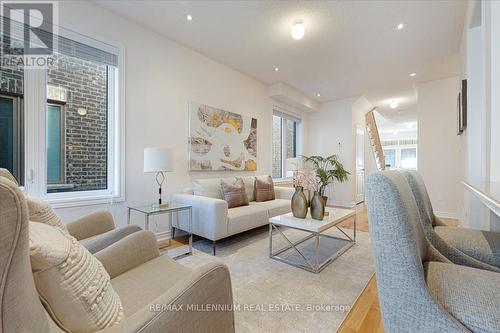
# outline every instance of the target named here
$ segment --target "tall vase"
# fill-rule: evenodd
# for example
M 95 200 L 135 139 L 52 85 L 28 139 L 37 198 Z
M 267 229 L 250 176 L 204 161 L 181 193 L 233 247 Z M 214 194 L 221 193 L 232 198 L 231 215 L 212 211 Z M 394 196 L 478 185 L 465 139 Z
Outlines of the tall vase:
M 306 197 L 303 191 L 303 187 L 299 186 L 296 186 L 298 187 L 295 187 L 295 192 L 292 198 L 291 203 L 292 212 L 294 217 L 303 219 L 306 217 L 308 208 L 308 202 Z
M 317 191 L 315 191 L 312 199 L 310 204 L 311 208 L 311 217 L 314 219 L 319 220 L 323 220 L 325 213 L 325 204 L 323 199 L 319 194 Z

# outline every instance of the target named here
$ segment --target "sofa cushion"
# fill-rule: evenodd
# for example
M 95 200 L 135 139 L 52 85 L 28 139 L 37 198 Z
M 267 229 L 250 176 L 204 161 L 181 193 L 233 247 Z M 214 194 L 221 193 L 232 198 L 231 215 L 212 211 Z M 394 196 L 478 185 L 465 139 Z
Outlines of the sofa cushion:
M 125 316 L 129 317 L 142 308 L 151 306 L 159 295 L 172 288 L 180 281 L 190 274 L 191 270 L 184 266 L 176 262 L 167 256 L 160 256 L 122 274 L 112 279 L 111 283 L 115 291 L 119 294 L 122 301 Z
M 26 200 L 28 208 L 30 221 L 42 223 L 59 228 L 61 230 L 66 234 L 69 234 L 67 227 L 61 219 L 55 212 L 51 206 L 47 203 L 41 200 L 28 196 L 26 196 Z
M 255 177 L 253 176 L 243 176 L 245 177 L 241 177 L 245 185 L 245 189 L 247 196 L 247 197 L 250 202 L 255 200 L 254 193 L 254 187 Z
M 454 227 L 435 226 L 434 230 L 442 239 L 450 245 L 468 255 L 482 262 L 498 267 L 500 267 L 500 233 Z
M 100 262 L 93 256 L 72 236 L 65 234 L 62 230 L 42 223 L 29 222 L 29 231 L 30 257 L 35 284 L 40 297 L 54 320 L 67 331 L 77 333 L 92 332 L 119 324 L 123 316 L 123 310 L 121 300 L 110 284 L 110 277 Z
M 219 199 L 223 199 L 221 191 L 221 180 L 231 183 L 235 181 L 235 177 L 230 177 L 228 178 L 215 178 L 201 179 L 197 179 L 193 181 L 193 194 L 195 195 L 214 198 Z
M 273 217 L 291 212 L 291 202 L 290 200 L 282 199 L 274 199 L 276 200 L 272 200 L 263 202 L 253 202 L 249 204 L 254 205 L 266 208 L 268 211 L 269 217 Z
M 270 200 L 274 200 L 275 198 L 274 186 L 272 178 L 268 175 L 265 180 L 255 177 L 255 199 L 257 202 L 261 202 Z
M 500 325 L 500 280 L 500 274 L 493 272 L 457 265 L 447 263 L 433 262 L 428 262 L 425 264 L 426 276 L 426 281 L 431 295 L 454 317 L 473 332 L 498 332 Z
M 268 210 L 261 206 L 253 205 L 244 206 L 228 209 L 228 235 L 235 234 L 241 232 L 263 225 L 267 224 L 269 219 Z
M 224 199 L 228 204 L 228 208 L 231 208 L 248 205 L 249 203 L 245 189 L 245 184 L 241 178 L 236 178 L 236 182 L 228 183 L 221 179 L 221 191 Z

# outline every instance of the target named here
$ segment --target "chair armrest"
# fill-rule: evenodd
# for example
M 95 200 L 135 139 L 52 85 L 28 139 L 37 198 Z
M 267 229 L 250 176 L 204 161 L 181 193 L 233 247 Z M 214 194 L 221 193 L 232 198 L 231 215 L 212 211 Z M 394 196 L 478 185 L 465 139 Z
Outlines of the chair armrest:
M 131 224 L 129 225 L 123 226 L 95 236 L 81 240 L 80 243 L 91 253 L 95 253 L 113 244 L 131 234 L 142 230 L 142 228 L 136 225 Z
M 186 194 L 173 194 L 171 201 L 178 204 L 183 204 L 192 206 L 192 229 L 194 234 L 213 240 L 217 240 L 226 236 L 227 234 L 227 227 L 228 205 L 226 201 L 219 199 Z M 188 221 L 185 214 L 179 217 L 179 225 L 174 224 L 174 226 L 186 231 L 188 230 Z
M 111 278 L 115 277 L 155 258 L 160 255 L 156 238 L 154 234 L 150 231 L 140 230 L 124 238 L 113 244 L 94 254 L 97 259 L 101 262 Z
M 85 216 L 70 223 L 66 225 L 70 234 L 78 240 L 85 239 L 97 235 L 101 234 L 114 229 L 115 227 L 113 217 L 110 212 L 104 211 L 100 211 Z
M 205 265 L 194 271 L 155 299 L 149 304 L 135 313 L 126 317 L 117 325 L 98 332 L 105 333 L 125 333 L 140 332 L 145 333 L 168 332 L 207 332 L 230 333 L 235 332 L 232 289 L 229 271 L 225 265 L 214 262 Z
M 281 199 L 286 199 L 291 200 L 293 195 L 295 192 L 295 188 L 291 187 L 281 187 L 275 186 L 274 189 L 276 198 Z

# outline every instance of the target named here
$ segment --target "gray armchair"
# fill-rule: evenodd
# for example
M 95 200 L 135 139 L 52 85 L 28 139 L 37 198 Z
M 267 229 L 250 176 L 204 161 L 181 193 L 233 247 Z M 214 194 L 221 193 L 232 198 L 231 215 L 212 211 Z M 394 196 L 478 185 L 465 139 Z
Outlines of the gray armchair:
M 379 295 L 384 327 L 387 332 L 497 332 L 500 328 L 500 288 L 500 274 L 453 264 L 436 250 L 426 239 L 419 217 L 419 212 L 410 188 L 403 175 L 397 171 L 376 172 L 366 179 L 366 197 Z
M 441 221 L 434 214 L 431 202 L 422 177 L 415 171 L 401 171 L 410 187 L 418 207 L 423 228 L 429 241 L 443 254 L 454 263 L 497 272 L 500 272 L 500 233 L 448 226 Z
M 97 252 L 119 240 L 135 232 L 142 230 L 139 226 L 133 225 L 127 225 L 123 227 L 116 228 L 113 217 L 109 212 L 104 211 L 100 211 L 85 216 L 66 225 L 70 234 L 74 237 L 86 248 L 92 253 Z M 0 167 L 0 177 L 3 177 L 18 185 L 16 178 L 6 169 Z
M 123 305 L 125 317 L 118 325 L 98 331 L 123 333 L 142 332 L 234 332 L 234 315 L 232 309 L 232 293 L 230 276 L 226 266 L 216 263 L 208 264 L 196 270 L 188 269 L 168 257 L 159 255 L 156 240 L 150 231 L 139 231 L 128 236 L 96 253 L 96 257 L 101 261 L 111 277 L 111 284 L 120 297 Z M 36 290 L 30 264 L 29 247 L 28 213 L 24 195 L 14 183 L 0 176 L 0 276 L 2 277 L 0 287 L 0 333 L 34 332 L 59 333 L 64 332 L 51 317 L 42 304 Z M 227 311 L 202 311 L 205 305 L 216 305 Z M 180 311 L 168 311 L 175 308 L 181 309 Z M 188 305 L 194 307 L 190 311 Z

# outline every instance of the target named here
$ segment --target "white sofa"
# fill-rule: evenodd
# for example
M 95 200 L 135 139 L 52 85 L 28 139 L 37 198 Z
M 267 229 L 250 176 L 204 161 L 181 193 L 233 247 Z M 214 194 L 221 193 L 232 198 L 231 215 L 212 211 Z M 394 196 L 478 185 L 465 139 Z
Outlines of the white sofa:
M 250 204 L 246 206 L 237 207 L 228 209 L 228 203 L 222 198 L 221 187 L 221 181 L 222 179 L 228 182 L 234 182 L 237 177 L 221 178 L 198 179 L 193 182 L 193 187 L 185 190 L 180 194 L 174 194 L 171 201 L 174 203 L 191 205 L 193 209 L 192 229 L 194 234 L 213 241 L 213 252 L 215 256 L 216 241 L 232 235 L 237 234 L 267 224 L 270 217 L 287 213 L 291 211 L 291 198 L 294 192 L 294 188 L 281 187 L 275 186 L 276 200 L 261 202 L 256 202 L 254 196 L 254 176 L 245 176 L 240 178 L 242 178 L 245 184 L 245 188 Z M 187 219 L 179 216 L 179 228 L 183 230 L 188 230 Z M 258 178 L 264 179 L 268 176 L 258 176 Z

